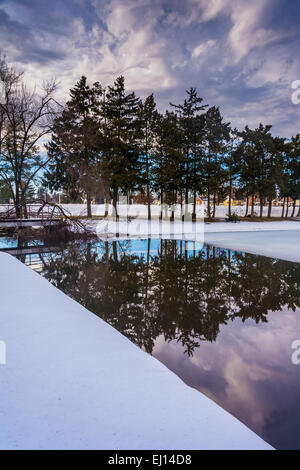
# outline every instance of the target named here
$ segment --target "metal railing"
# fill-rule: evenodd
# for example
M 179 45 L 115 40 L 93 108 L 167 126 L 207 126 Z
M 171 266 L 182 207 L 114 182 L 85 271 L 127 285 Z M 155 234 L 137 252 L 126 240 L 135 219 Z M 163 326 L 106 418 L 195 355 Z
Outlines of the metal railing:
M 35 203 L 37 204 L 26 204 L 26 209 L 24 206 L 20 207 L 21 217 L 17 215 L 16 207 L 11 204 L 0 204 L 0 220 L 28 219 L 36 219 L 47 220 L 61 218 L 61 216 L 55 208 L 51 206 L 47 205 L 43 206 L 42 204 Z

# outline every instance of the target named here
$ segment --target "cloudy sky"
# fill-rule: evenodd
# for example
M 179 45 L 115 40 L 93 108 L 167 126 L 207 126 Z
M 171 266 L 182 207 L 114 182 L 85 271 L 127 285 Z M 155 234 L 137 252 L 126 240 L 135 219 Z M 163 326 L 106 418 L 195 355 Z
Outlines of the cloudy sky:
M 291 104 L 292 82 L 300 79 L 300 0 L 50 0 L 0 0 L 0 50 L 5 53 L 8 61 L 26 72 L 26 80 L 32 84 L 55 76 L 60 83 L 60 93 L 66 95 L 67 91 L 82 74 L 86 75 L 91 82 L 98 80 L 105 85 L 121 74 L 125 75 L 128 88 L 133 89 L 142 97 L 154 91 L 160 110 L 165 110 L 170 100 L 176 103 L 182 101 L 186 89 L 194 85 L 208 105 L 219 105 L 226 120 L 240 128 L 247 123 L 251 126 L 257 126 L 260 122 L 273 125 L 274 134 L 288 137 L 300 131 L 300 105 Z

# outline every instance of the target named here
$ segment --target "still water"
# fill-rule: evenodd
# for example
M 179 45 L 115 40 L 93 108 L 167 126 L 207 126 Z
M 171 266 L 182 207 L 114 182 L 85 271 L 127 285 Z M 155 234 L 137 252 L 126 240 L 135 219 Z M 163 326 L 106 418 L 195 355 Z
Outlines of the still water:
M 243 422 L 274 447 L 300 449 L 300 366 L 292 363 L 292 343 L 300 338 L 300 264 L 229 250 L 175 240 L 144 240 L 104 241 L 78 243 L 54 249 L 50 252 L 18 256 L 20 260 L 35 269 L 57 287 L 113 326 L 140 347 L 157 358 L 189 385 L 204 393 Z

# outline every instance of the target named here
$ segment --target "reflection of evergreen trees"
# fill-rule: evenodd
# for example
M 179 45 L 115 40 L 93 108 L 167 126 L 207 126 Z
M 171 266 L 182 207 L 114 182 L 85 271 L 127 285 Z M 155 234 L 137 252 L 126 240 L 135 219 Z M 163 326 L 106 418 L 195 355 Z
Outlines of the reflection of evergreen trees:
M 43 275 L 59 288 L 109 323 L 138 345 L 151 353 L 156 338 L 162 334 L 167 341 L 177 340 L 190 356 L 201 341 L 215 341 L 219 332 L 220 326 L 237 317 L 243 320 L 250 319 L 267 322 L 268 312 L 281 310 L 285 305 L 294 310 L 300 303 L 299 285 L 300 273 L 300 264 L 205 246 L 202 251 L 192 252 L 185 251 L 184 242 L 173 240 L 162 240 L 154 256 L 150 252 L 151 241 L 147 240 L 145 251 L 141 254 L 129 253 L 130 241 L 101 242 L 96 245 L 84 244 L 70 246 L 59 253 L 43 259 Z

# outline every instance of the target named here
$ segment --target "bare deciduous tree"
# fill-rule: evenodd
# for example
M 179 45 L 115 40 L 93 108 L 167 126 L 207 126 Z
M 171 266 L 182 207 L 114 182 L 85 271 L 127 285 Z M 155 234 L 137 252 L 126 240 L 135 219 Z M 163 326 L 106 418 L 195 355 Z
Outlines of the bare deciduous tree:
M 22 74 L 7 66 L 4 58 L 0 58 L 0 77 L 5 87 L 5 102 L 0 103 L 0 177 L 9 187 L 14 203 L 17 218 L 26 217 L 26 191 L 42 169 L 46 167 L 50 159 L 43 150 L 43 145 L 53 128 L 53 121 L 61 107 L 54 97 L 57 84 L 53 81 L 44 84 L 40 94 L 36 90 L 30 91 L 25 85 Z

